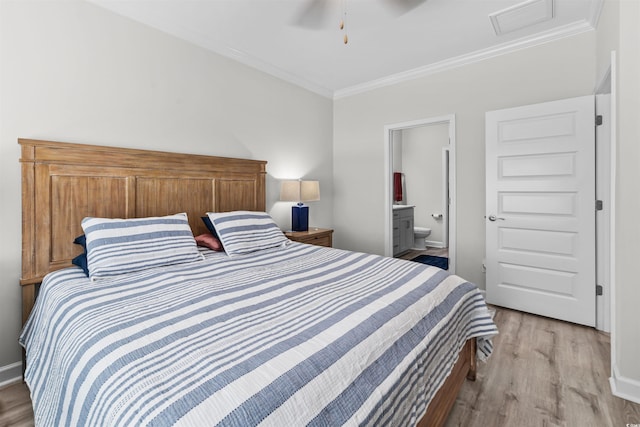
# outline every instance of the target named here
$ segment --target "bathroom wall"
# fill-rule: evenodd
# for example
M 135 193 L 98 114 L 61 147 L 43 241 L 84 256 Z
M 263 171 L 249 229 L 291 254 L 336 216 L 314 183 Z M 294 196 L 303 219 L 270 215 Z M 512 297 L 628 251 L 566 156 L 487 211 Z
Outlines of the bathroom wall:
M 393 137 L 392 135 L 393 145 L 392 157 L 393 163 L 393 172 L 402 172 L 403 167 L 402 158 L 402 138 L 403 136 L 401 131 L 393 131 Z
M 443 172 L 442 149 L 449 145 L 449 123 L 439 123 L 402 130 L 402 166 L 405 179 L 405 199 L 407 204 L 415 206 L 414 213 L 414 226 L 429 228 L 433 231 L 427 239 L 429 246 L 443 246 L 445 230 L 443 219 L 437 220 L 432 217 L 433 213 L 446 213 L 443 204 Z

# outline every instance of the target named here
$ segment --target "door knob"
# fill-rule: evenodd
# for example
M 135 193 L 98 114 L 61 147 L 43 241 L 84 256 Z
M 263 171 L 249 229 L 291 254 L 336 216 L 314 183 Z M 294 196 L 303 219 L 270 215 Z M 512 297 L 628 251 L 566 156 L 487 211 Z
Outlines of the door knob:
M 501 217 L 497 217 L 494 215 L 489 215 L 487 218 L 491 221 L 493 222 L 497 220 L 504 220 L 506 219 Z

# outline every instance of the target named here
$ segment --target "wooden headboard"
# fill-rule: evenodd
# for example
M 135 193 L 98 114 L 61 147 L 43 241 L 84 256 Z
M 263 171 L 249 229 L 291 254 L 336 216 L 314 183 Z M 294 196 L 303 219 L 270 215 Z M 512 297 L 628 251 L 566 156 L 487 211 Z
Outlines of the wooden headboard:
M 260 161 L 66 143 L 25 139 L 18 139 L 21 145 L 22 181 L 22 273 L 20 283 L 22 287 L 23 323 L 25 322 L 35 303 L 37 286 L 48 272 L 72 265 L 71 260 L 82 251 L 73 242 L 74 238 L 82 234 L 81 221 L 85 216 L 119 218 L 161 216 L 186 211 L 194 236 L 207 231 L 200 217 L 207 212 L 222 212 L 236 210 L 265 211 L 265 191 L 266 161 Z

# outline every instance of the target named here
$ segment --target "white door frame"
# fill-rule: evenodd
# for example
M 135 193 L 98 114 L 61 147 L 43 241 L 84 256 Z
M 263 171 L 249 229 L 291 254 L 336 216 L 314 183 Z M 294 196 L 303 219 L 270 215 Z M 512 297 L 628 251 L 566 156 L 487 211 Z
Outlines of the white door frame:
M 610 57 L 610 64 L 598 84 L 595 91 L 596 105 L 596 115 L 603 115 L 603 132 L 597 132 L 596 141 L 596 195 L 598 199 L 603 201 L 603 210 L 598 213 L 596 218 L 597 238 L 597 257 L 596 261 L 597 277 L 597 284 L 603 286 L 603 295 L 597 296 L 596 315 L 596 329 L 611 333 L 611 341 L 612 363 L 614 359 L 615 344 L 614 322 L 615 310 L 615 216 L 615 184 L 616 162 L 616 82 L 615 78 L 616 52 L 612 51 Z M 602 97 L 608 94 L 608 99 Z
M 603 287 L 603 294 L 596 296 L 596 328 L 606 332 L 610 332 L 610 272 L 612 265 L 610 261 L 610 239 L 609 230 L 611 223 L 611 175 L 610 171 L 611 165 L 611 132 L 609 128 L 612 124 L 611 119 L 610 94 L 600 93 L 595 95 L 596 105 L 596 115 L 604 117 L 602 123 L 596 129 L 596 198 L 604 203 L 602 210 L 596 212 L 596 284 Z
M 450 190 L 449 179 L 449 165 L 450 147 L 442 147 L 442 180 L 443 184 L 442 195 L 443 219 L 443 237 L 442 241 L 443 247 L 449 248 L 449 205 L 449 194 Z
M 385 184 L 384 193 L 385 221 L 385 256 L 393 257 L 393 215 L 392 211 L 393 167 L 393 132 L 396 131 L 437 124 L 448 124 L 449 128 L 449 237 L 449 245 L 448 249 L 449 257 L 449 272 L 455 274 L 456 268 L 456 183 L 455 179 L 456 173 L 455 118 L 455 114 L 451 114 L 442 116 L 386 125 L 384 129 L 385 158 L 384 179 Z
M 597 329 L 610 332 L 611 364 L 611 372 L 610 383 L 613 394 L 620 397 L 627 398 L 618 392 L 616 380 L 617 360 L 616 352 L 617 346 L 617 337 L 615 324 L 616 308 L 615 242 L 616 230 L 615 223 L 616 209 L 617 133 L 617 55 L 615 50 L 610 53 L 610 65 L 600 80 L 595 92 L 597 100 L 598 94 L 610 94 L 609 105 L 609 138 L 608 145 L 609 165 L 598 164 L 598 169 L 608 176 L 601 181 L 600 172 L 596 172 L 598 183 L 608 187 L 608 192 L 604 189 L 604 196 L 608 196 L 604 208 L 608 210 L 608 218 L 601 218 L 601 224 L 604 234 L 604 242 L 598 242 L 598 254 L 602 253 L 602 257 L 597 259 L 597 269 L 604 271 L 604 293 L 597 305 Z

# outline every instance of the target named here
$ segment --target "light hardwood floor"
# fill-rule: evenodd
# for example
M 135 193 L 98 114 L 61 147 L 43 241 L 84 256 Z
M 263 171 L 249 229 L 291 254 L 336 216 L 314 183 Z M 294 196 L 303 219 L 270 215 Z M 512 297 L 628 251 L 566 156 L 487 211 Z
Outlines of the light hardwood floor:
M 33 415 L 29 391 L 24 383 L 17 383 L 0 389 L 0 427 L 29 427 L 34 426 Z
M 480 363 L 476 381 L 465 383 L 446 425 L 470 427 L 532 427 L 537 426 L 624 427 L 628 424 L 640 424 L 640 406 L 612 396 L 608 384 L 610 344 L 608 336 L 593 329 L 497 307 L 495 319 L 501 334 L 494 339 L 494 353 L 487 363 Z M 33 419 L 27 387 L 21 383 L 0 389 L 0 427 L 22 427 L 33 426 Z
M 611 393 L 608 379 L 610 375 L 610 340 L 608 335 L 591 328 L 505 309 L 497 308 L 495 317 L 500 333 L 494 340 L 494 352 L 487 363 L 480 363 L 476 381 L 464 384 L 446 426 L 482 427 L 491 426 L 512 426 L 623 427 L 640 423 L 640 405 L 615 397 Z
M 427 247 L 427 250 L 415 250 L 413 249 L 397 257 L 403 259 L 410 260 L 420 255 L 429 255 L 443 257 L 448 257 L 448 248 L 443 248 Z

